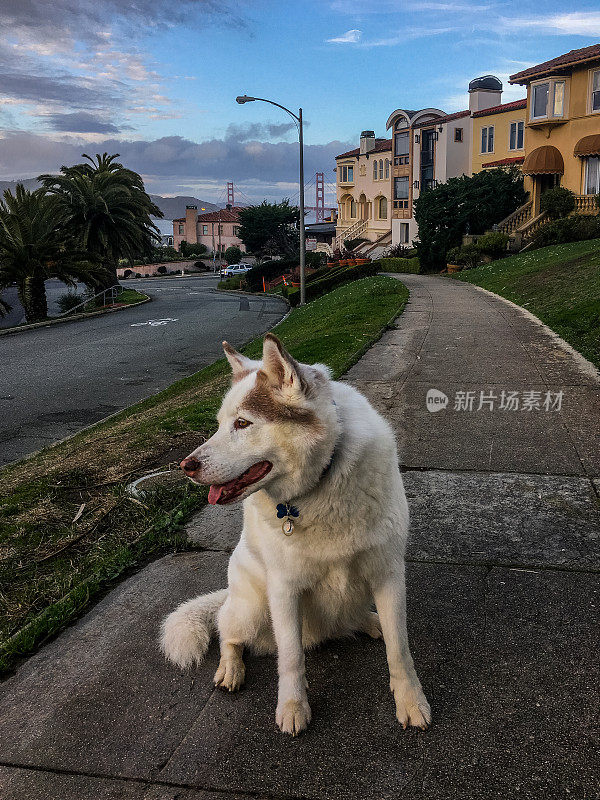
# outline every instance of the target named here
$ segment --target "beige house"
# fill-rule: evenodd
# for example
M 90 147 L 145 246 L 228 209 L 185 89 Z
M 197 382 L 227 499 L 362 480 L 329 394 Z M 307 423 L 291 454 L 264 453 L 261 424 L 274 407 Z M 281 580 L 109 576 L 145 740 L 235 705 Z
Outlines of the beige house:
M 183 240 L 190 244 L 203 243 L 209 252 L 222 253 L 230 246 L 235 245 L 245 252 L 245 246 L 238 237 L 239 224 L 239 209 L 234 207 L 198 215 L 196 206 L 190 205 L 186 207 L 186 218 L 173 219 L 173 234 L 174 246 L 178 251 Z
M 363 252 L 369 255 L 377 255 L 376 250 L 383 250 L 391 243 L 390 211 L 391 140 L 383 139 L 376 139 L 373 131 L 362 131 L 360 138 L 360 146 L 336 157 L 336 180 L 338 211 L 336 234 L 333 245 L 334 251 L 343 249 L 345 240 L 360 238 L 368 239 L 372 244 L 362 248 Z

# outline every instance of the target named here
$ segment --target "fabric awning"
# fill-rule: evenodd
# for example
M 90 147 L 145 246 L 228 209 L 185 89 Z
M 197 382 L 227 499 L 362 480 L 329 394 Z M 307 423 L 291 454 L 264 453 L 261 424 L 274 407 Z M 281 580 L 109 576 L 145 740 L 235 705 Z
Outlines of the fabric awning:
M 593 134 L 584 137 L 578 141 L 574 149 L 574 155 L 582 157 L 589 156 L 600 156 L 600 134 Z
M 564 163 L 563 158 L 560 152 L 556 147 L 547 145 L 537 148 L 526 156 L 522 169 L 523 173 L 528 175 L 551 174 L 564 174 Z

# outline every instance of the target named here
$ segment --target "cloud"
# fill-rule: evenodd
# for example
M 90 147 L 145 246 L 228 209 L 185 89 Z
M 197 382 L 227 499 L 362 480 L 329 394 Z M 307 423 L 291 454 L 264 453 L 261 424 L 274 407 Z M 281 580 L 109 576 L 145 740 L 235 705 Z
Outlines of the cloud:
M 247 125 L 230 124 L 227 128 L 226 133 L 226 139 L 233 139 L 241 142 L 250 140 L 273 139 L 281 138 L 291 131 L 296 131 L 296 124 L 293 122 L 276 124 L 262 123 L 254 123 Z M 309 123 L 304 121 L 303 126 L 307 127 Z
M 327 42 L 334 43 L 357 43 L 360 39 L 363 31 L 356 29 L 352 29 L 337 37 L 327 39 Z
M 153 140 L 134 140 L 107 138 L 96 142 L 94 152 L 120 153 L 122 163 L 141 174 L 152 192 L 177 192 L 183 184 L 214 182 L 222 188 L 227 180 L 233 180 L 240 185 L 254 182 L 262 186 L 287 184 L 297 186 L 298 154 L 297 142 L 240 141 L 231 136 L 198 143 L 176 135 Z M 0 178 L 11 180 L 33 176 L 46 172 L 57 172 L 62 164 L 80 163 L 82 152 L 88 152 L 89 144 L 83 140 L 53 138 L 15 130 L 0 138 Z M 305 146 L 305 173 L 308 181 L 317 171 L 324 171 L 327 179 L 333 182 L 334 157 L 351 146 L 349 142 L 332 141 L 326 143 Z
M 542 32 L 555 35 L 563 35 L 600 36 L 600 12 L 569 12 L 561 14 L 556 14 L 545 17 L 540 15 L 532 18 L 502 18 L 502 25 L 507 30 L 516 30 L 538 32 Z
M 121 129 L 114 124 L 87 112 L 76 112 L 74 113 L 56 113 L 47 115 L 48 122 L 51 128 L 56 131 L 83 133 L 98 133 L 102 134 L 117 133 Z

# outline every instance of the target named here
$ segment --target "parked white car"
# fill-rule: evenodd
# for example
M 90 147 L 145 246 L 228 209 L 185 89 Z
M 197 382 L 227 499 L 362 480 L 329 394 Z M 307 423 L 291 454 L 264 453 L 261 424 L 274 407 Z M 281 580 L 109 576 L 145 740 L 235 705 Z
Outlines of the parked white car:
M 245 274 L 252 269 L 252 265 L 243 263 L 238 264 L 233 264 L 226 267 L 221 268 L 220 274 L 222 278 L 226 278 Z

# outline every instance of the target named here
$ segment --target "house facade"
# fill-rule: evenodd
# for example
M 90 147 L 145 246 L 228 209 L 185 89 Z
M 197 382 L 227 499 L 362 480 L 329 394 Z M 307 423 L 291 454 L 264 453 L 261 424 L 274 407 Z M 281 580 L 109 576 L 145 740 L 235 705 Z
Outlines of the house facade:
M 362 131 L 359 147 L 336 156 L 336 180 L 338 215 L 333 249 L 343 250 L 345 240 L 363 238 L 382 246 L 390 244 L 390 219 L 391 215 L 390 200 L 391 141 L 386 139 L 376 139 L 373 131 Z
M 524 99 L 487 108 L 472 114 L 473 133 L 472 138 L 471 172 L 474 174 L 484 169 L 505 166 L 521 166 L 525 158 L 525 132 L 527 99 Z
M 189 205 L 186 209 L 186 218 L 173 219 L 173 239 L 175 248 L 179 251 L 181 242 L 185 240 L 189 244 L 203 243 L 208 251 L 221 254 L 230 246 L 238 246 L 244 253 L 246 248 L 238 236 L 240 226 L 239 217 L 239 209 L 234 207 L 198 215 L 197 206 Z
M 599 213 L 593 197 L 600 191 L 600 43 L 575 50 L 510 76 L 510 82 L 527 87 L 527 101 L 524 136 L 525 156 L 522 169 L 525 176 L 525 187 L 530 193 L 530 217 L 532 221 L 539 216 L 541 195 L 549 188 L 560 184 L 576 194 L 576 210 L 583 213 Z

